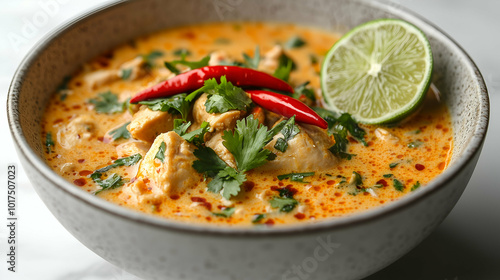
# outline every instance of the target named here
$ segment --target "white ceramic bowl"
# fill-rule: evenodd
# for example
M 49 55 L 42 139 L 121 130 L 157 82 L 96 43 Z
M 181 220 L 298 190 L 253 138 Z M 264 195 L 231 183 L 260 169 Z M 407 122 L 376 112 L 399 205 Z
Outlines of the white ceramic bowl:
M 252 1 L 232 0 L 207 1 L 203 0 L 138 0 L 120 2 L 106 6 L 77 18 L 50 34 L 33 49 L 18 68 L 10 88 L 7 105 L 10 128 L 22 163 L 40 197 L 68 231 L 93 251 L 115 265 L 141 277 L 149 279 L 358 279 L 380 270 L 402 256 L 429 235 L 446 216 L 460 197 L 475 167 L 487 130 L 489 111 L 488 95 L 481 74 L 466 53 L 452 40 L 435 27 L 414 14 L 394 5 L 371 1 L 329 0 L 256 0 Z M 194 224 L 183 224 L 132 211 L 107 202 L 81 190 L 57 175 L 44 163 L 40 124 L 44 106 L 64 76 L 71 75 L 82 63 L 103 52 L 140 35 L 165 28 L 200 22 L 246 20 L 294 22 L 344 32 L 359 24 L 377 18 L 399 18 L 409 21 L 422 29 L 430 39 L 435 61 L 435 83 L 442 92 L 452 115 L 455 145 L 453 159 L 448 169 L 427 186 L 388 205 L 347 217 L 331 219 L 308 225 L 301 224 L 270 228 L 243 228 L 211 227 Z

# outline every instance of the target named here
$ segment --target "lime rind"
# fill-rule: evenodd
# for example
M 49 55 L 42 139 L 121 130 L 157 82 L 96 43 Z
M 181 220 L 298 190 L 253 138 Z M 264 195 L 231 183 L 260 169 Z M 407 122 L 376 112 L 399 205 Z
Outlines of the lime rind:
M 396 19 L 380 19 L 361 24 L 347 33 L 333 45 L 325 57 L 321 71 L 321 85 L 325 101 L 330 109 L 338 113 L 349 112 L 358 122 L 370 124 L 381 124 L 394 123 L 406 117 L 416 110 L 424 99 L 430 84 L 433 66 L 432 52 L 428 40 L 422 31 L 408 22 Z

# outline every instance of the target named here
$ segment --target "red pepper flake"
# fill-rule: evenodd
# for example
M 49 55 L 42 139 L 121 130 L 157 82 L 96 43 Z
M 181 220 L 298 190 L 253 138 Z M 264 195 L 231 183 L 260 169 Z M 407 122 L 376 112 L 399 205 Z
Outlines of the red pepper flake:
M 63 119 L 59 118 L 57 119 L 52 123 L 55 124 L 63 122 Z
M 273 221 L 275 220 L 269 219 L 265 222 L 264 223 L 264 224 L 269 225 L 274 225 L 275 222 Z
M 438 165 L 438 169 L 440 170 L 444 170 L 445 169 L 446 163 L 444 162 L 440 162 Z
M 75 185 L 80 186 L 80 187 L 85 185 L 86 183 L 86 179 L 84 178 L 78 178 L 80 179 L 75 179 L 73 182 Z
M 191 197 L 191 201 L 194 202 L 206 202 L 206 199 L 205 198 L 197 197 Z
M 304 219 L 305 218 L 305 214 L 301 213 L 298 213 L 294 215 L 294 217 L 300 220 Z
M 337 192 L 336 192 L 333 194 L 337 197 L 341 197 L 343 195 L 341 193 Z
M 76 105 L 72 106 L 72 108 L 76 110 L 81 109 L 81 105 Z
M 173 200 L 177 200 L 181 197 L 179 195 L 175 194 L 174 195 L 170 195 L 170 198 Z
M 334 185 L 335 183 L 335 181 L 333 180 L 329 180 L 325 183 L 327 183 L 327 185 Z
M 78 163 L 83 163 L 85 160 L 86 159 L 78 159 Z
M 92 171 L 87 170 L 83 170 L 78 173 L 80 176 L 87 176 L 93 173 Z
M 425 169 L 425 166 L 421 164 L 416 164 L 415 167 L 418 171 L 421 171 Z
M 355 143 L 353 144 L 358 143 L 359 143 L 356 139 L 352 137 L 348 137 L 348 141 L 351 143 Z
M 384 186 L 385 188 L 388 184 L 387 181 L 383 179 L 381 179 L 377 181 L 376 184 L 379 184 Z
M 104 137 L 101 136 L 97 138 L 98 141 L 103 142 L 104 138 Z

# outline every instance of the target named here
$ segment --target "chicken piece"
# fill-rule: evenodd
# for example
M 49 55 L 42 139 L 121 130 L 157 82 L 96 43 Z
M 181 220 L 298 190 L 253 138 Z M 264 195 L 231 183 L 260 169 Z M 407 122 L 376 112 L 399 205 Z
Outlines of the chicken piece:
M 219 132 L 212 133 L 209 138 L 205 143 L 206 146 L 212 148 L 219 157 L 231 167 L 236 168 L 236 163 L 234 157 L 227 149 L 223 144 L 223 138 L 222 140 L 223 132 L 224 131 L 217 131 Z
M 134 194 L 140 204 L 144 201 L 153 203 L 157 203 L 174 194 L 179 194 L 187 187 L 198 183 L 202 181 L 202 175 L 192 168 L 193 161 L 197 159 L 193 153 L 195 146 L 189 143 L 173 131 L 158 135 L 156 139 L 140 164 L 136 179 L 125 192 Z M 162 143 L 166 143 L 163 155 L 164 157 L 163 161 L 157 158 Z
M 93 119 L 91 115 L 84 114 L 74 118 L 65 126 L 60 128 L 57 133 L 57 141 L 62 147 L 66 149 L 70 149 L 74 147 L 78 143 L 83 140 L 87 140 L 94 136 L 95 136 L 96 126 L 97 121 Z
M 118 145 L 116 148 L 117 153 L 120 158 L 130 156 L 136 154 L 140 154 L 144 157 L 151 145 L 145 142 L 141 141 L 134 141 L 132 142 L 128 142 Z
M 388 131 L 384 129 L 380 128 L 377 128 L 375 131 L 375 136 L 380 140 L 391 143 L 396 144 L 399 140 L 399 138 Z
M 210 54 L 210 59 L 208 63 L 209 66 L 213 66 L 220 65 L 224 62 L 228 62 L 228 56 L 226 52 L 224 51 L 215 51 Z
M 84 79 L 86 83 L 90 89 L 94 89 L 98 87 L 115 81 L 119 79 L 120 79 L 119 72 L 120 71 L 114 70 L 100 70 L 92 72 L 86 75 L 85 75 Z
M 267 72 L 272 73 L 278 68 L 281 55 L 284 53 L 283 49 L 281 45 L 275 45 L 272 49 L 265 53 L 259 65 L 259 70 L 261 70 Z
M 145 66 L 145 61 L 142 56 L 139 56 L 135 58 L 122 64 L 119 71 L 119 76 L 123 78 L 125 73 L 127 73 L 127 71 L 131 71 L 127 78 L 127 80 L 134 80 L 143 77 L 147 72 L 144 66 Z
M 147 105 L 142 105 L 139 110 L 139 111 L 134 114 L 131 123 L 127 127 L 130 133 L 133 138 L 151 143 L 158 135 L 162 133 L 167 132 L 173 129 L 173 122 L 175 118 L 174 116 L 167 112 L 157 111 L 153 111 L 149 109 Z
M 278 156 L 273 160 L 260 167 L 262 171 L 273 170 L 279 170 L 284 173 L 318 171 L 330 169 L 337 164 L 338 160 L 328 149 L 335 143 L 326 131 L 315 126 L 303 124 L 299 126 L 300 132 L 288 141 L 288 148 L 284 153 L 275 149 L 274 146 L 278 138 L 284 137 L 281 133 L 277 134 L 270 143 L 263 148 L 270 150 Z
M 206 113 L 205 103 L 207 99 L 207 94 L 203 93 L 195 102 L 193 108 L 193 116 L 195 123 L 195 127 L 199 127 L 200 124 L 204 121 L 209 122 L 210 126 L 210 132 L 214 131 L 218 131 L 231 129 L 235 127 L 237 121 L 245 116 L 245 112 L 238 110 L 231 110 L 227 112 L 223 113 Z

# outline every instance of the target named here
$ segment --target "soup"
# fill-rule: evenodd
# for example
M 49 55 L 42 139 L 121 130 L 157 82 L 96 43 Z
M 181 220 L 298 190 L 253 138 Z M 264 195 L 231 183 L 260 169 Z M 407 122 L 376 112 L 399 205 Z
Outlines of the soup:
M 347 115 L 339 116 L 320 109 L 324 104 L 321 97 L 319 69 L 323 56 L 339 37 L 333 33 L 317 29 L 289 24 L 239 22 L 235 23 L 214 23 L 170 29 L 140 38 L 101 55 L 84 65 L 78 73 L 66 79 L 48 104 L 42 124 L 46 162 L 57 173 L 80 188 L 118 205 L 169 219 L 187 222 L 232 225 L 273 225 L 312 221 L 343 216 L 387 204 L 425 185 L 445 169 L 451 157 L 453 142 L 450 117 L 446 107 L 440 103 L 436 90 L 431 90 L 420 110 L 404 122 L 392 126 L 358 125 Z M 328 130 L 300 120 L 300 114 L 293 117 L 283 117 L 256 104 L 238 87 L 220 80 L 209 83 L 189 102 L 184 99 L 192 92 L 165 98 L 160 102 L 154 99 L 130 105 L 129 99 L 143 90 L 208 64 L 237 66 L 241 69 L 254 68 L 286 80 L 295 88 L 295 97 L 317 111 L 330 122 Z M 229 101 L 213 92 L 221 89 L 243 97 Z M 240 103 L 246 109 L 230 109 L 232 103 Z

